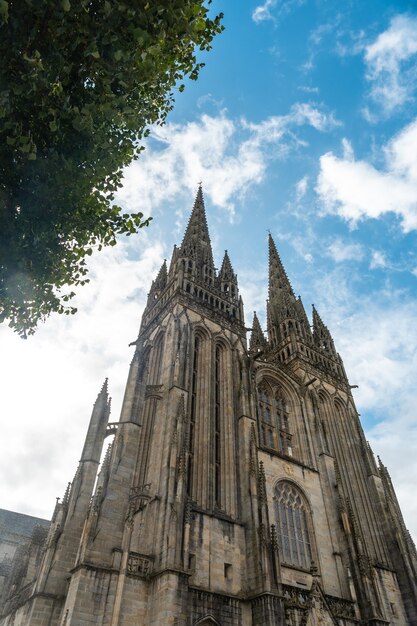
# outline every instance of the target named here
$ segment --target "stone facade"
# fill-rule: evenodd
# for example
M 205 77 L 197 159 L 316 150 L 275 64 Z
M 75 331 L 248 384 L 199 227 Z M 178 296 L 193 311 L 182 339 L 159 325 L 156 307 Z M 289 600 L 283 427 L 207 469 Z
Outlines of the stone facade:
M 95 404 L 78 470 L 62 501 L 57 504 L 47 538 L 34 552 L 33 565 L 11 578 L 3 593 L 1 626 L 59 626 L 292 626 L 417 625 L 416 549 L 406 530 L 387 469 L 375 460 L 363 432 L 343 365 L 330 333 L 314 308 L 312 329 L 300 299 L 295 296 L 271 236 L 269 242 L 268 340 L 255 313 L 248 347 L 237 278 L 226 253 L 219 273 L 214 266 L 201 187 L 181 246 L 174 248 L 169 270 L 165 262 L 151 287 L 130 369 L 119 423 L 111 421 L 106 380 Z M 114 436 L 97 477 L 104 440 L 109 434 Z

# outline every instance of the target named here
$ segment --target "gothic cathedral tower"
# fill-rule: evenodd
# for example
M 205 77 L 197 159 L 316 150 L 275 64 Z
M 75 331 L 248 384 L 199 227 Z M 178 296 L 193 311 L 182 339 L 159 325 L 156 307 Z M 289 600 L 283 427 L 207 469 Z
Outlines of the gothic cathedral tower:
M 238 281 L 226 251 L 219 273 L 215 270 L 201 187 L 181 246 L 174 248 L 169 270 L 164 262 L 151 287 L 130 369 L 119 423 L 111 421 L 106 381 L 96 401 L 78 470 L 62 501 L 57 505 L 45 544 L 33 543 L 13 569 L 3 600 L 2 626 L 292 626 L 417 625 L 417 554 L 400 512 L 387 469 L 375 461 L 362 429 L 343 365 L 330 333 L 314 308 L 312 329 L 300 299 L 295 296 L 271 236 L 269 240 L 269 289 L 266 338 L 255 313 L 248 348 Z M 108 434 L 115 436 L 96 477 L 104 441 Z

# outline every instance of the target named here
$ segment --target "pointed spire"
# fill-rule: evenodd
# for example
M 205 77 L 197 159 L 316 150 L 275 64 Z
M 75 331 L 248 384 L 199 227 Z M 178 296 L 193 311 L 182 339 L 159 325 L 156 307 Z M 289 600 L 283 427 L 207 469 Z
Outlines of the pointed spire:
M 102 448 L 106 432 L 107 425 L 110 413 L 110 399 L 108 395 L 108 378 L 106 378 L 94 404 L 92 413 L 81 457 L 81 461 L 95 461 L 99 462 Z
M 313 329 L 317 331 L 323 330 L 321 329 L 327 330 L 327 328 L 321 318 L 314 304 L 312 305 L 313 315 Z
M 174 246 L 171 258 L 169 270 L 169 275 L 173 275 L 171 274 L 175 271 L 176 263 L 178 259 L 179 254 L 179 250 L 175 244 Z
M 156 290 L 161 291 L 166 286 L 167 282 L 167 263 L 165 258 L 156 278 L 153 282 L 151 287 L 151 291 Z
M 267 346 L 267 342 L 259 322 L 256 312 L 254 312 L 251 337 L 250 336 L 249 351 L 252 352 L 259 352 L 264 350 Z
M 214 266 L 210 239 L 206 217 L 202 187 L 200 183 L 197 193 L 192 212 L 184 237 L 181 247 L 182 255 L 201 262 L 207 265 Z
M 236 275 L 233 270 L 227 249 L 225 252 L 221 268 L 219 274 L 219 279 L 222 281 L 227 281 L 236 283 L 237 281 Z
M 322 320 L 317 310 L 313 303 L 313 341 L 319 348 L 333 353 L 333 355 L 336 355 L 336 352 L 334 344 L 333 339 L 329 330 Z
M 96 405 L 100 403 L 104 400 L 107 405 L 108 399 L 108 378 L 106 377 L 98 394 L 95 404 Z
M 289 280 L 279 255 L 274 240 L 269 232 L 269 296 L 270 301 L 276 293 L 281 290 L 285 290 L 287 292 L 295 299 L 295 297 Z

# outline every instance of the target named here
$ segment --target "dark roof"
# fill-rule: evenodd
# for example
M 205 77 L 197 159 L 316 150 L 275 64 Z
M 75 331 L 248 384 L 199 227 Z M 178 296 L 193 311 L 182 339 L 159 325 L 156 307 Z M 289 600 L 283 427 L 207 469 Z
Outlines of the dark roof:
M 11 511 L 0 509 L 0 539 L 5 540 L 9 537 L 18 535 L 30 539 L 33 531 L 36 526 L 41 526 L 45 528 L 49 528 L 50 524 L 49 520 Z

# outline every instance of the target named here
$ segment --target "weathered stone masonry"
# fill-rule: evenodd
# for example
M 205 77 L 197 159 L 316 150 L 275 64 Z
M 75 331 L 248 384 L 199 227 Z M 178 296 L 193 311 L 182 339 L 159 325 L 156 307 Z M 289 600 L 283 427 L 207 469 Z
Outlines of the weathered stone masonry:
M 267 308 L 267 338 L 255 313 L 248 347 L 238 280 L 226 251 L 220 271 L 215 270 L 202 193 L 200 187 L 182 244 L 174 249 L 169 269 L 164 262 L 150 290 L 130 369 L 119 423 L 110 421 L 110 404 L 106 380 L 95 403 L 79 467 L 62 501 L 56 505 L 48 535 L 19 554 L 2 593 L 0 626 L 292 626 L 417 625 L 417 554 L 404 523 L 387 469 L 375 459 L 364 436 L 342 361 L 329 331 L 314 308 L 311 327 L 300 298 L 295 296 L 273 241 L 269 236 L 269 290 Z M 109 434 L 115 437 L 99 470 L 104 440 Z

